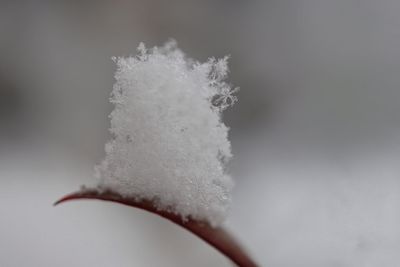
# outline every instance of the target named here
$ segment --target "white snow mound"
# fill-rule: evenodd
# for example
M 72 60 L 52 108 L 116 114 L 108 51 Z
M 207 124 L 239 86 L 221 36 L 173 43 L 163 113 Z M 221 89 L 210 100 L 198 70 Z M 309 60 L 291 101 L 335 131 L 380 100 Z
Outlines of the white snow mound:
M 231 200 L 232 179 L 225 171 L 225 165 L 231 157 L 231 150 L 228 138 L 228 129 L 221 120 L 221 112 L 227 107 L 235 102 L 236 98 L 231 94 L 238 89 L 233 89 L 224 81 L 227 75 L 227 57 L 217 60 L 211 57 L 206 63 L 200 63 L 186 57 L 177 47 L 176 42 L 170 41 L 163 46 L 148 49 L 141 43 L 138 48 L 138 55 L 134 57 L 126 57 L 114 58 L 118 66 L 115 76 L 116 81 L 110 101 L 116 106 L 110 115 L 112 139 L 105 145 L 106 156 L 100 165 L 96 166 L 96 175 L 99 179 L 99 188 L 113 190 L 125 197 L 153 200 L 159 209 L 168 210 L 180 215 L 185 219 L 190 218 L 209 222 L 214 227 L 223 222 L 229 208 Z

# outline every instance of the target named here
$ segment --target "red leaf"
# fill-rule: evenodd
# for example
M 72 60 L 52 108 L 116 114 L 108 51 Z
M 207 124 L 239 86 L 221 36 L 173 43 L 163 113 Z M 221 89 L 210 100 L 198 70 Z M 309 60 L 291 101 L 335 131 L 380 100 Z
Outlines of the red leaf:
M 99 192 L 99 190 L 93 189 L 83 189 L 85 190 L 78 191 L 65 196 L 53 204 L 56 205 L 70 200 L 89 199 L 94 199 L 115 202 L 137 208 L 145 210 L 149 212 L 160 216 L 184 228 L 197 236 L 212 246 L 223 254 L 240 267 L 256 267 L 257 265 L 238 243 L 227 231 L 222 228 L 214 228 L 205 222 L 196 221 L 191 219 L 183 220 L 180 216 L 170 212 L 157 209 L 151 200 L 141 200 L 139 201 L 134 198 L 125 198 L 114 192 L 110 191 L 105 191 Z

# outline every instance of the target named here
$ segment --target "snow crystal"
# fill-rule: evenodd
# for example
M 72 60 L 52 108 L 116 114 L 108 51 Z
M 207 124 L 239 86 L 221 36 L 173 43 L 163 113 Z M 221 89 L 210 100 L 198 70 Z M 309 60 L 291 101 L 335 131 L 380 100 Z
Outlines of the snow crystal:
M 96 167 L 96 174 L 99 179 L 99 188 L 108 189 L 118 192 L 125 197 L 153 200 L 159 209 L 168 210 L 180 215 L 185 219 L 189 217 L 198 220 L 208 221 L 211 225 L 216 226 L 224 220 L 231 201 L 232 178 L 225 172 L 225 165 L 231 157 L 230 143 L 228 139 L 228 129 L 221 120 L 221 112 L 237 100 L 231 93 L 236 92 L 224 81 L 227 75 L 227 57 L 217 60 L 212 58 L 203 64 L 186 57 L 177 47 L 176 42 L 170 41 L 163 46 L 147 49 L 143 43 L 139 44 L 137 57 L 127 57 L 113 58 L 118 67 L 115 75 L 116 81 L 113 88 L 111 100 L 115 107 L 110 116 L 112 139 L 105 145 L 106 156 L 102 163 Z

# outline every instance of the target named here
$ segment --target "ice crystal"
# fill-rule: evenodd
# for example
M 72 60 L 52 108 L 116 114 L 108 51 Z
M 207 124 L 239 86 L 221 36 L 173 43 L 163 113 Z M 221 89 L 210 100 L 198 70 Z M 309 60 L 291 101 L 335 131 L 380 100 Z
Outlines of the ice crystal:
M 231 157 L 231 150 L 228 138 L 228 129 L 221 120 L 221 112 L 237 100 L 231 93 L 235 92 L 225 80 L 228 72 L 226 57 L 218 60 L 212 58 L 203 64 L 188 58 L 177 47 L 176 42 L 170 41 L 163 46 L 147 49 L 143 43 L 138 46 L 138 56 L 113 58 L 117 66 L 111 100 L 115 107 L 110 115 L 112 139 L 105 145 L 106 157 L 96 168 L 96 173 L 99 179 L 99 188 L 113 190 L 125 197 L 152 200 L 159 209 L 168 210 L 180 215 L 185 219 L 189 217 L 198 220 L 205 220 L 215 227 L 224 220 L 231 201 L 232 178 L 225 172 L 225 165 Z

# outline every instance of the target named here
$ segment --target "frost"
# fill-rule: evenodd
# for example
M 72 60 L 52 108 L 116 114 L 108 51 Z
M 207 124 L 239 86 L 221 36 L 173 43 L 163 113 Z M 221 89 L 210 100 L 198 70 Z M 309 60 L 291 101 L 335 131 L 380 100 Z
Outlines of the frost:
M 180 215 L 185 219 L 190 218 L 207 221 L 215 227 L 224 220 L 231 201 L 232 178 L 225 173 L 225 165 L 231 157 L 230 143 L 228 139 L 228 129 L 221 120 L 221 112 L 236 101 L 236 97 L 232 95 L 237 89 L 232 89 L 225 81 L 228 72 L 227 57 L 217 60 L 213 58 L 202 64 L 186 57 L 177 47 L 176 42 L 170 41 L 163 46 L 147 49 L 143 43 L 139 44 L 137 57 L 122 57 L 113 59 L 117 64 L 116 79 L 110 101 L 116 106 L 110 115 L 112 139 L 105 146 L 106 156 L 102 163 L 96 167 L 96 174 L 99 179 L 99 188 L 115 190 L 125 197 L 153 200 L 159 209 L 168 210 Z

